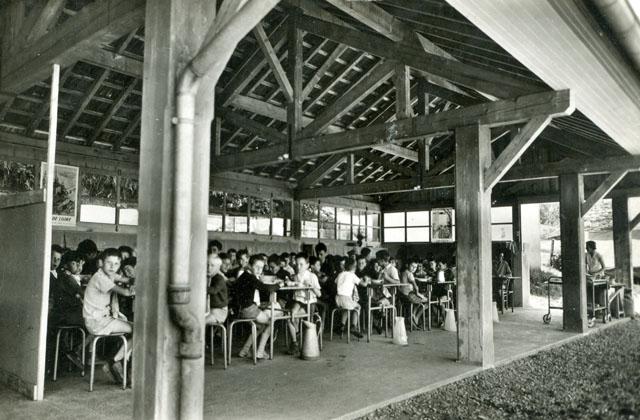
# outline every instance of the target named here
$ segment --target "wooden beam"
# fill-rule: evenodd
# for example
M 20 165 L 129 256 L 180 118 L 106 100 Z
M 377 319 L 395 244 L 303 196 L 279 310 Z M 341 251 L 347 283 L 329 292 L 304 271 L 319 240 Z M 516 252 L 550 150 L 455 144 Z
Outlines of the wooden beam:
M 303 82 L 303 69 L 304 65 L 303 56 L 303 33 L 298 27 L 300 17 L 298 12 L 293 12 L 289 18 L 288 27 L 288 46 L 287 75 L 293 86 L 292 97 L 288 104 L 287 109 L 288 137 L 288 150 L 289 158 L 293 159 L 298 157 L 294 152 L 294 143 L 299 137 L 304 125 L 302 84 Z
M 627 194 L 617 194 L 612 199 L 612 222 L 614 253 L 615 278 L 616 282 L 624 284 L 626 289 L 623 296 L 623 307 L 626 316 L 633 316 L 634 310 L 633 288 L 634 276 L 633 260 L 632 255 L 632 243 L 631 230 L 629 222 L 629 198 Z
M 29 26 L 29 31 L 25 34 L 24 38 L 27 45 L 34 41 L 39 39 L 52 29 L 56 23 L 67 0 L 48 0 L 41 9 L 36 7 L 34 11 L 38 11 L 36 19 L 32 22 L 32 26 Z
M 293 98 L 293 89 L 283 67 L 279 60 L 274 48 L 273 48 L 263 27 L 262 23 L 260 23 L 253 29 L 253 33 L 263 54 L 268 62 L 274 76 L 285 96 L 287 102 L 291 102 Z
M 341 0 L 326 0 L 328 2 L 348 15 L 361 22 L 373 29 L 377 32 L 393 41 L 401 41 L 409 35 L 410 31 L 404 30 L 402 23 L 396 18 L 388 13 L 383 9 L 377 6 L 367 2 L 361 2 Z
M 457 127 L 467 125 L 473 122 L 481 125 L 494 126 L 517 124 L 539 115 L 549 115 L 553 116 L 564 115 L 573 111 L 573 99 L 568 90 L 535 94 L 513 99 L 480 104 L 469 107 L 396 121 L 390 123 L 374 125 L 354 130 L 300 139 L 292 147 L 291 153 L 297 158 L 311 158 L 329 154 L 359 150 L 427 136 L 447 134 Z M 282 160 L 282 149 L 278 147 L 272 148 L 266 147 L 259 149 L 266 162 L 276 162 Z M 240 152 L 238 156 L 224 155 L 227 162 L 234 162 L 244 168 L 242 154 L 247 152 Z M 233 168 L 227 166 L 225 170 Z
M 387 60 L 379 63 L 360 77 L 359 81 L 330 105 L 324 108 L 322 112 L 308 125 L 302 131 L 302 137 L 308 137 L 322 131 L 350 110 L 355 105 L 385 82 L 393 73 L 395 69 L 395 65 Z
M 123 142 L 132 135 L 134 130 L 139 127 L 141 121 L 141 117 L 142 113 L 140 110 L 136 116 L 136 117 L 132 119 L 127 127 L 123 132 L 122 136 L 116 138 L 113 148 L 114 151 L 119 151 Z
M 394 155 L 407 160 L 414 162 L 418 162 L 419 160 L 418 152 L 414 150 L 404 147 L 393 144 L 387 144 L 379 146 L 373 146 L 372 149 L 380 151 L 385 153 Z
M 544 130 L 544 131 L 541 135 L 542 138 L 554 143 L 570 149 L 583 155 L 587 155 L 593 157 L 599 157 L 623 154 L 624 150 L 616 145 L 609 146 L 586 138 L 572 132 L 570 134 L 556 127 L 553 122 Z
M 338 44 L 336 47 L 317 70 L 304 87 L 302 94 L 303 98 L 307 98 L 312 91 L 316 85 L 324 75 L 335 62 L 348 48 L 348 47 L 342 44 Z
M 228 106 L 242 90 L 246 88 L 251 81 L 268 65 L 258 47 L 253 53 L 252 53 L 238 71 L 237 71 L 218 96 L 217 105 L 224 107 Z M 270 41 L 273 46 L 274 50 L 278 51 L 285 43 L 287 39 L 287 26 L 282 20 L 269 35 Z
M 413 114 L 411 104 L 410 77 L 410 68 L 402 64 L 396 64 L 395 71 L 394 84 L 396 92 L 396 99 L 395 103 L 396 107 L 396 119 L 402 119 L 411 118 Z
M 620 170 L 611 173 L 589 196 L 581 205 L 581 214 L 583 218 L 593 206 L 604 197 L 624 178 L 628 171 L 624 170 Z
M 143 72 L 143 62 L 139 60 L 100 48 L 93 47 L 84 49 L 78 54 L 81 54 L 81 61 L 133 77 L 142 78 Z
M 39 126 L 41 121 L 45 116 L 49 110 L 50 101 L 43 101 L 28 126 L 26 130 L 26 137 L 32 137 L 35 131 Z M 61 76 L 60 75 L 59 87 L 63 88 L 65 83 L 72 73 L 73 65 L 64 70 Z
M 498 182 L 521 156 L 551 121 L 551 117 L 544 115 L 533 117 L 512 140 L 491 165 L 484 173 L 484 185 L 487 191 L 493 188 Z
M 87 140 L 87 145 L 90 146 L 96 141 L 102 132 L 108 125 L 111 119 L 124 103 L 134 89 L 138 83 L 138 79 L 132 79 L 127 86 L 123 88 L 123 89 L 118 96 L 111 105 L 108 111 L 105 113 L 101 122 L 94 132 L 92 136 Z
M 303 189 L 311 187 L 328 175 L 345 162 L 346 158 L 345 156 L 336 155 L 327 158 L 323 162 L 319 164 L 307 175 L 298 182 L 298 188 Z
M 80 10 L 74 17 L 70 18 L 45 37 L 6 59 L 1 69 L 0 90 L 18 93 L 23 91 L 39 81 L 47 79 L 50 63 L 55 62 L 64 67 L 71 65 L 82 58 L 82 54 L 88 47 L 97 45 L 108 44 L 123 35 L 143 24 L 145 5 L 145 0 L 105 0 L 89 4 Z
M 224 108 L 218 109 L 217 115 L 222 118 L 225 122 L 229 122 L 239 128 L 245 129 L 253 134 L 262 138 L 269 142 L 269 143 L 280 144 L 286 143 L 288 138 L 285 134 L 271 127 L 262 124 L 252 119 L 246 117 L 238 113 Z
M 347 156 L 346 182 L 346 184 L 347 184 L 351 185 L 355 183 L 355 168 L 356 164 L 355 159 L 355 155 L 352 153 Z
M 383 58 L 395 60 L 416 69 L 439 76 L 461 85 L 502 98 L 506 98 L 543 91 L 545 86 L 533 84 L 530 81 L 462 63 L 438 55 L 425 52 L 420 45 L 404 44 L 400 45 L 383 37 L 366 33 L 353 29 L 323 21 L 306 15 L 301 21 L 300 28 L 304 30 L 322 37 L 343 43 L 361 51 L 365 51 Z

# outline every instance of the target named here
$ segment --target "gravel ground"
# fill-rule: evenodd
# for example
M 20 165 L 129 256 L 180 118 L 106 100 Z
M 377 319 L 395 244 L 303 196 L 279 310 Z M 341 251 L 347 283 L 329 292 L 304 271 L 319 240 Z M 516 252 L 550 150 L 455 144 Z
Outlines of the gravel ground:
M 624 324 L 606 329 L 565 345 L 471 377 L 439 389 L 378 410 L 363 419 L 474 419 L 574 418 L 595 418 L 635 419 L 640 418 L 640 321 L 631 321 Z

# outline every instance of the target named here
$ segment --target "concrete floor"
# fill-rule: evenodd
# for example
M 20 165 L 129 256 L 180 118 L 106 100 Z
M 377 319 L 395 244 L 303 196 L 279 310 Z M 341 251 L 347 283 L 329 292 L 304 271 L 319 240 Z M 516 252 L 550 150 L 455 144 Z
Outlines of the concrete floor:
M 313 362 L 300 360 L 284 354 L 280 340 L 276 342 L 276 354 L 274 360 L 261 362 L 256 366 L 245 360 L 235 358 L 226 372 L 218 362 L 214 367 L 206 365 L 205 418 L 228 419 L 268 419 L 301 418 L 309 419 L 350 418 L 395 401 L 433 389 L 478 372 L 478 367 L 455 362 L 456 352 L 456 334 L 435 329 L 432 332 L 414 332 L 409 334 L 409 346 L 401 347 L 393 345 L 390 339 L 375 335 L 371 343 L 353 341 L 349 344 L 340 340 L 329 342 L 327 335 L 321 359 Z M 99 371 L 93 393 L 88 393 L 88 378 L 81 378 L 77 373 L 65 374 L 55 383 L 47 383 L 44 402 L 31 402 L 9 390 L 0 388 L 0 418 L 15 419 L 128 419 L 132 411 L 132 390 L 123 391 L 109 382 L 108 377 Z M 580 336 L 561 331 L 561 313 L 557 311 L 550 325 L 542 325 L 543 310 L 535 309 L 517 309 L 515 313 L 504 313 L 499 323 L 494 323 L 494 333 L 496 364 L 501 364 Z

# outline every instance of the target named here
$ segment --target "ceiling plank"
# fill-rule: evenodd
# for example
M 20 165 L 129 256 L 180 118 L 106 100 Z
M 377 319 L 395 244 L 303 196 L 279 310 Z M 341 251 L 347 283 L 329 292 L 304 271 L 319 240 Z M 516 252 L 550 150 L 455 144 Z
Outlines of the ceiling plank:
M 371 151 L 363 151 L 358 153 L 358 155 L 365 159 L 366 159 L 384 166 L 386 168 L 400 174 L 407 176 L 413 176 L 415 173 L 415 171 L 409 167 L 405 165 L 399 164 L 393 161 L 389 160 L 389 158 L 381 156 Z
M 103 70 L 101 74 L 93 81 L 91 86 L 85 95 L 81 103 L 76 110 L 75 114 L 72 117 L 68 122 L 61 137 L 63 139 L 67 136 L 82 114 L 102 84 L 109 74 L 109 70 Z
M 311 78 L 304 87 L 302 93 L 303 99 L 308 97 L 316 85 L 321 79 L 324 75 L 334 63 L 348 48 L 348 47 L 342 44 L 338 44 L 336 47 L 329 55 L 320 67 L 319 67 Z
M 403 159 L 408 160 L 412 162 L 418 162 L 419 160 L 418 152 L 414 150 L 394 144 L 384 144 L 386 145 L 374 146 L 373 145 L 372 149 L 397 156 Z

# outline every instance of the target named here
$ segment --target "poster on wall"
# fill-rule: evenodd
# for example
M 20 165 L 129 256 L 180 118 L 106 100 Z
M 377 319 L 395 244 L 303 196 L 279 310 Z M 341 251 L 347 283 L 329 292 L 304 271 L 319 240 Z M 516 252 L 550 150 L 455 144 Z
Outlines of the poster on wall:
M 53 225 L 64 226 L 76 226 L 77 206 L 79 167 L 56 164 L 55 169 L 53 200 Z M 40 188 L 44 188 L 46 180 L 46 162 L 41 162 Z
M 431 238 L 432 242 L 454 242 L 454 228 L 453 224 L 454 212 L 453 208 L 440 208 L 431 210 Z

